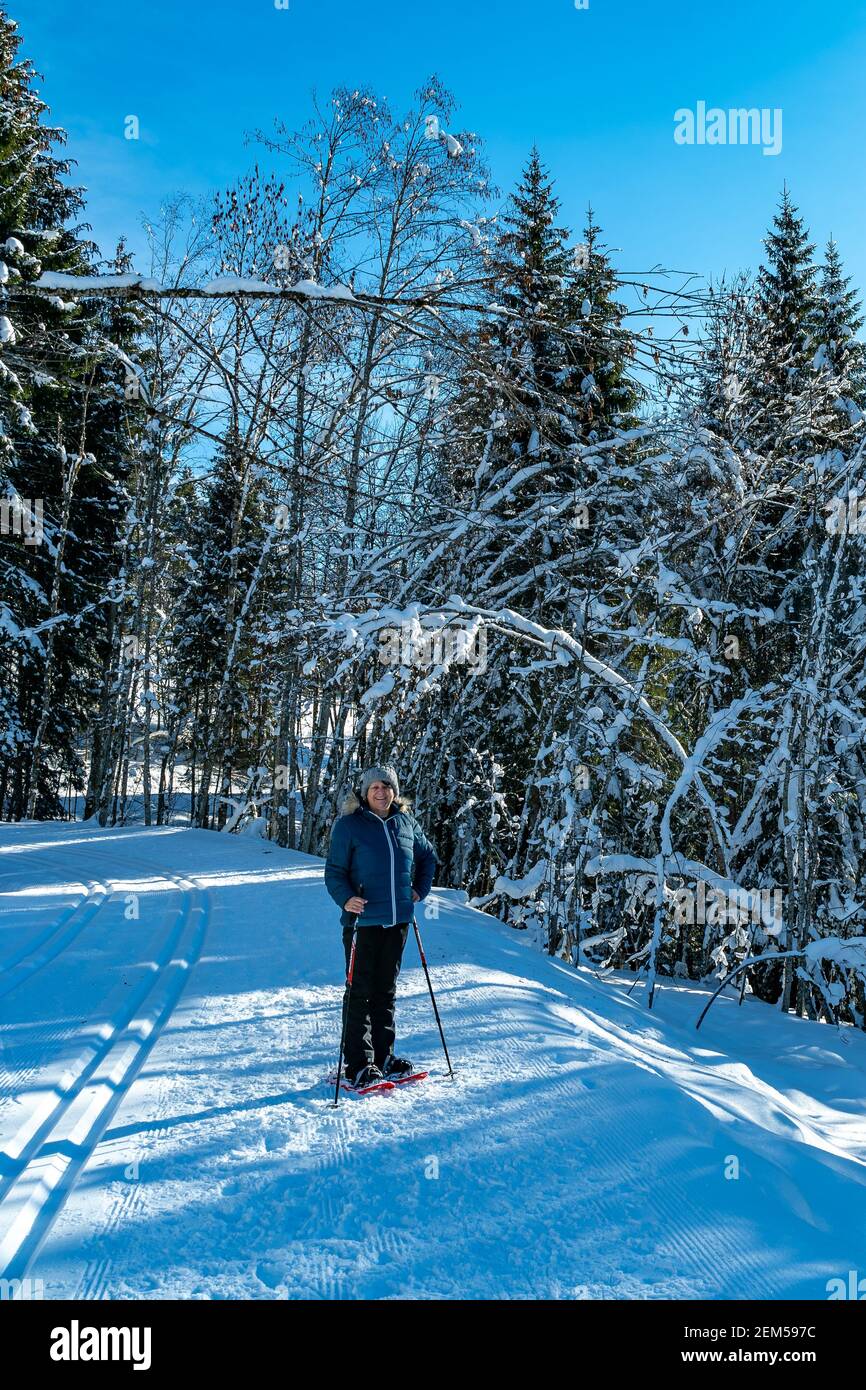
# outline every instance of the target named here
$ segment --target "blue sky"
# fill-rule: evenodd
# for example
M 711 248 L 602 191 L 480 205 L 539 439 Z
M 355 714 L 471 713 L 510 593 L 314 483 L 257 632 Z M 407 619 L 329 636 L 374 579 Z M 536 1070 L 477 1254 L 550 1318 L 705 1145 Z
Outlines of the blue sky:
M 459 123 L 484 137 L 495 183 L 508 192 L 534 140 L 556 179 L 566 225 L 578 229 L 590 200 L 623 269 L 644 269 L 655 263 L 710 276 L 758 264 L 764 232 L 786 180 L 820 247 L 832 233 L 859 290 L 866 290 L 864 142 L 866 128 L 866 7 L 850 0 L 729 0 L 709 7 L 696 0 L 589 0 L 588 10 L 576 10 L 574 0 L 484 0 L 395 0 L 363 5 L 354 0 L 289 0 L 285 10 L 270 0 L 152 0 L 138 7 L 104 0 L 9 0 L 56 122 L 67 129 L 97 241 L 109 250 L 121 232 L 138 248 L 140 215 L 158 211 L 160 199 L 172 191 L 204 192 L 232 181 L 262 154 L 244 141 L 245 133 L 280 117 L 293 125 L 306 119 L 311 87 L 324 96 L 336 84 L 369 85 L 399 108 L 432 71 L 439 74 L 461 102 Z M 769 157 L 757 146 L 679 146 L 673 141 L 674 111 L 703 101 L 709 106 L 782 108 L 782 153 Z M 124 140 L 123 119 L 133 113 L 141 122 L 140 141 Z

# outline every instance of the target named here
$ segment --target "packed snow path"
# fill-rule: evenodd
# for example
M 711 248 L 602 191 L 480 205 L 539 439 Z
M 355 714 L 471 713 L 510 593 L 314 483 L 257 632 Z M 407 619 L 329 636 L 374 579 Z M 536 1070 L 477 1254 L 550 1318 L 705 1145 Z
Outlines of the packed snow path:
M 342 977 L 340 930 L 318 860 L 253 840 L 171 828 L 149 830 L 27 824 L 0 829 L 0 1277 L 41 1279 L 45 1297 L 320 1298 L 826 1298 L 826 1281 L 866 1269 L 866 1037 L 786 1018 L 754 1000 L 719 999 L 698 1034 L 693 1025 L 707 991 L 665 981 L 650 1015 L 643 990 L 541 957 L 519 934 L 439 893 L 439 919 L 419 918 L 457 1079 L 449 1081 L 416 946 L 410 934 L 398 989 L 398 1050 L 432 1070 L 430 1080 L 360 1100 L 344 1096 L 337 1111 L 322 1079 L 335 1062 Z

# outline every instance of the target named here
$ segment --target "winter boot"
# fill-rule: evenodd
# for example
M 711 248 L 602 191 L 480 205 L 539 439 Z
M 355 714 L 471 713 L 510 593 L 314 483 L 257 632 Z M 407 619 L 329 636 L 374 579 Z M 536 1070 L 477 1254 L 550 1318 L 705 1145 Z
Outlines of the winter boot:
M 374 1064 L 369 1064 L 360 1069 L 353 1079 L 352 1084 L 358 1089 L 362 1089 L 377 1084 L 385 1079 L 381 1070 Z
M 382 1069 L 383 1074 L 386 1079 L 408 1077 L 416 1070 L 410 1060 L 397 1057 L 392 1053 L 385 1058 Z

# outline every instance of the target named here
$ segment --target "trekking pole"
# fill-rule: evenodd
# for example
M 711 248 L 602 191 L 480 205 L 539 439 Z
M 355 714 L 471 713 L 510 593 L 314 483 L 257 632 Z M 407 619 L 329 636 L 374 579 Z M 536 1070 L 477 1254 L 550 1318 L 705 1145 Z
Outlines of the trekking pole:
M 342 1069 L 345 1040 L 348 1018 L 355 961 L 357 938 L 357 922 L 359 914 L 352 914 L 353 920 L 353 932 L 349 964 L 347 974 L 347 991 L 346 995 L 335 1087 L 334 1107 L 338 1107 L 340 1081 Z M 363 897 L 363 882 L 358 887 L 357 896 Z
M 454 1073 L 451 1065 L 440 1017 L 434 994 L 426 959 L 416 919 L 413 912 L 413 924 L 421 960 L 425 975 L 446 1059 L 449 1074 L 454 1080 Z

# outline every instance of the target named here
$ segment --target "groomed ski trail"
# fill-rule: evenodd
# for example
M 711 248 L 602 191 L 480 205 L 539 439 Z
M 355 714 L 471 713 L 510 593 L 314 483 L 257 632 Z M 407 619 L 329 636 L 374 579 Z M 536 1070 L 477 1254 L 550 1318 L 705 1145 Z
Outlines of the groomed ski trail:
M 20 1104 L 27 1097 L 36 1099 L 12 1138 L 5 1137 L 0 1158 L 0 1278 L 17 1282 L 30 1274 L 34 1258 L 79 1180 L 104 1132 L 172 1012 L 200 954 L 206 931 L 207 902 L 196 882 L 173 872 L 164 877 L 177 896 L 169 929 L 150 942 L 154 957 L 146 962 L 128 961 L 125 973 L 139 973 L 135 985 L 124 979 L 106 994 L 98 1017 L 85 1025 L 80 1013 L 76 1020 L 81 1046 L 71 1062 L 56 1045 L 61 1037 L 66 1045 L 75 1035 L 75 1029 L 36 1028 L 29 1033 L 28 1048 L 39 1061 L 10 1073 L 4 1069 L 4 1086 Z M 118 927 L 95 922 L 100 910 L 116 894 L 127 904 L 129 895 L 151 887 L 155 866 L 125 853 L 124 861 L 135 865 L 140 878 L 124 883 L 124 876 L 108 876 L 106 884 L 88 883 L 83 901 L 74 906 L 54 932 L 40 932 L 29 951 L 19 949 L 4 971 L 0 964 L 0 996 L 29 983 L 33 975 L 56 960 L 67 966 L 63 952 L 85 932 L 96 933 L 98 950 Z M 63 1062 L 60 1077 L 23 1091 L 53 1043 L 57 1052 L 54 1070 Z M 63 848 L 84 850 L 87 860 L 115 860 L 104 848 L 66 834 Z M 18 860 L 37 849 L 19 837 L 12 846 Z M 57 864 L 60 856 L 50 855 L 47 862 Z M 66 981 L 72 998 L 77 987 Z
M 323 889 L 321 861 L 252 839 L 185 830 L 32 825 L 0 827 L 0 964 L 10 952 L 45 951 L 47 911 L 58 904 L 57 881 L 74 891 L 83 925 L 0 1003 L 0 1065 L 14 1051 L 4 1082 L 12 1094 L 0 1117 L 0 1276 L 40 1278 L 46 1297 L 315 1298 L 826 1298 L 826 1281 L 862 1267 L 866 1200 L 866 1037 L 788 1018 L 753 1000 L 719 999 L 698 1034 L 693 1026 L 707 993 L 680 981 L 663 981 L 651 1014 L 642 991 L 541 956 L 517 933 L 437 892 L 440 916 L 418 918 L 457 1078 L 449 1081 L 420 961 L 410 932 L 398 988 L 398 1051 L 432 1072 L 426 1082 L 334 1105 L 321 1080 L 336 1062 L 342 955 L 337 913 Z M 151 989 L 117 1007 L 116 969 Z M 141 920 L 127 923 L 121 910 L 130 883 L 141 888 Z M 67 1032 L 57 1035 L 57 1003 L 71 989 L 66 1005 Z M 95 910 L 86 890 L 95 882 L 107 889 Z

